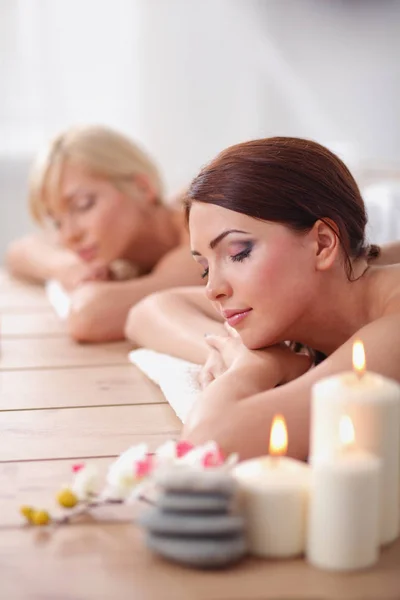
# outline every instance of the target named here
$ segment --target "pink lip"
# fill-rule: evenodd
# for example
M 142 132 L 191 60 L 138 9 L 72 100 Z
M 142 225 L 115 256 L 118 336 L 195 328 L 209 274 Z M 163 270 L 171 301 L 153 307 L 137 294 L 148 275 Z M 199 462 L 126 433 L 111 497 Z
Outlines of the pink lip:
M 250 308 L 246 309 L 240 310 L 230 310 L 222 311 L 222 314 L 230 326 L 234 327 L 244 319 L 248 316 L 247 315 L 253 310 Z
M 81 259 L 86 262 L 90 262 L 96 257 L 97 251 L 96 247 L 92 245 L 92 247 L 83 248 L 78 251 L 78 254 Z

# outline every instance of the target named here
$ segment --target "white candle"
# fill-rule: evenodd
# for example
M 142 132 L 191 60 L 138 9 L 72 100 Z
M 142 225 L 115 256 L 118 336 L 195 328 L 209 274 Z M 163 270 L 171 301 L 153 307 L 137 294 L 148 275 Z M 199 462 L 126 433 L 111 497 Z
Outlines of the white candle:
M 240 463 L 233 471 L 233 475 L 237 479 L 242 498 L 246 522 L 249 551 L 257 556 L 282 558 L 296 556 L 302 554 L 305 549 L 306 523 L 310 477 L 310 469 L 308 465 L 299 461 L 279 456 L 267 456 Z M 272 428 L 270 452 L 286 452 L 287 440 L 277 450 L 277 444 L 274 440 L 274 433 L 284 426 L 284 421 L 275 420 Z
M 321 568 L 335 570 L 349 570 L 365 568 L 375 563 L 378 557 L 379 541 L 379 493 L 381 466 L 378 458 L 370 453 L 355 450 L 343 451 L 333 458 L 322 457 L 315 460 L 312 470 L 312 479 L 308 525 L 307 546 L 307 558 L 314 565 Z
M 319 381 L 314 385 L 312 393 L 310 458 L 311 465 L 321 458 L 331 458 L 337 455 L 339 450 L 339 442 L 338 429 L 341 416 L 346 413 L 352 418 L 356 434 L 355 445 L 357 449 L 369 452 L 379 457 L 382 464 L 380 499 L 381 512 L 380 521 L 380 540 L 383 545 L 397 539 L 400 531 L 400 387 L 396 382 L 371 372 L 366 372 L 359 375 L 355 372 L 346 372 Z

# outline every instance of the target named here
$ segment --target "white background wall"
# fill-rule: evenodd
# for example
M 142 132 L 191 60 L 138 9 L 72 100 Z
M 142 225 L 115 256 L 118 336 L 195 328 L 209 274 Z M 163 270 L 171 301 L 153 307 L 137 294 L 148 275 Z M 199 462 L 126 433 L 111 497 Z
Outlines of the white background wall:
M 362 160 L 375 164 L 400 163 L 400 68 L 400 2 L 390 0 L 0 0 L 0 257 L 8 241 L 30 227 L 24 204 L 28 164 L 41 141 L 73 123 L 104 122 L 127 133 L 145 145 L 161 165 L 170 191 L 175 191 L 194 175 L 199 167 L 224 146 L 248 138 L 279 134 L 311 137 L 324 143 L 345 145 L 347 158 L 355 166 Z

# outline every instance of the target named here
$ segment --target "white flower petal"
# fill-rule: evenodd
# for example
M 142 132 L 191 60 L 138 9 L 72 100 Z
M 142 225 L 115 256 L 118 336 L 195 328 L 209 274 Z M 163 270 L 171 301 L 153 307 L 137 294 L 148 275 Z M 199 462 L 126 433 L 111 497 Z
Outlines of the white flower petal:
M 173 440 L 168 440 L 157 449 L 155 455 L 156 465 L 159 466 L 167 464 L 172 464 L 177 458 L 177 443 Z
M 97 487 L 99 482 L 99 471 L 94 465 L 90 465 L 86 465 L 75 474 L 71 487 L 72 490 L 77 496 L 80 500 L 86 500 L 91 494 L 95 493 Z
M 130 448 L 119 456 L 117 460 L 110 465 L 107 476 L 107 483 L 112 492 L 114 497 L 123 499 L 127 497 L 132 489 L 136 484 L 138 479 L 135 475 L 135 471 L 134 467 L 137 462 L 145 459 L 148 452 L 148 445 L 143 443 Z

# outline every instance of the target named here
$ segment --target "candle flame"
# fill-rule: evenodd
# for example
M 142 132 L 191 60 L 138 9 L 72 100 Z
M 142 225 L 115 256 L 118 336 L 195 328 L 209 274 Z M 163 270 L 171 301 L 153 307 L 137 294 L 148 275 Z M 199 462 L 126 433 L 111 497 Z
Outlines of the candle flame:
M 365 372 L 366 366 L 365 352 L 363 342 L 358 340 L 353 343 L 353 367 L 356 373 L 361 376 Z
M 271 455 L 278 456 L 285 455 L 287 451 L 288 443 L 288 437 L 286 423 L 284 417 L 281 415 L 276 415 L 274 418 L 271 429 L 269 452 Z
M 353 423 L 351 419 L 347 414 L 341 417 L 339 425 L 339 435 L 342 446 L 349 446 L 353 444 L 355 440 L 355 432 Z

